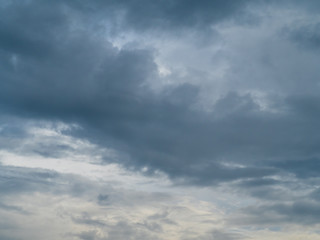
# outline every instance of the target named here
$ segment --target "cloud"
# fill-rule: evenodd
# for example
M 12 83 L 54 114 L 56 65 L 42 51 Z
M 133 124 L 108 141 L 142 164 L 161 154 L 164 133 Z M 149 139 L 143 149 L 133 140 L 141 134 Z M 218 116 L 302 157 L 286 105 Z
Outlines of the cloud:
M 233 233 L 227 233 L 220 231 L 216 230 L 212 232 L 212 235 L 213 239 L 221 240 L 225 239 L 226 240 L 243 239 L 243 236 L 239 235 L 241 234 Z
M 320 44 L 319 28 L 320 26 L 318 23 L 314 24 L 310 23 L 310 24 L 305 23 L 304 25 L 297 27 L 297 26 L 291 29 L 286 28 L 285 30 L 284 28 L 284 33 L 293 41 L 295 42 L 301 47 L 312 50 L 315 50 L 319 48 Z
M 13 67 L 3 75 L 1 101 L 9 113 L 45 119 L 60 119 L 64 121 L 75 122 L 84 126 L 84 135 L 99 143 L 109 142 L 111 146 L 129 154 L 134 167 L 142 167 L 146 165 L 152 169 L 160 169 L 167 172 L 171 175 L 180 175 L 193 174 L 188 165 L 182 166 L 179 159 L 184 159 L 188 162 L 196 156 L 201 159 L 208 158 L 214 158 L 209 142 L 219 142 L 211 137 L 215 127 L 209 117 L 198 111 L 199 117 L 190 108 L 190 94 L 196 96 L 197 87 L 186 84 L 169 91 L 163 96 L 157 97 L 147 88 L 142 85 L 148 78 L 158 78 L 156 65 L 153 60 L 152 53 L 147 50 L 116 49 L 107 42 L 103 42 L 88 36 L 86 32 L 69 30 L 68 20 L 57 5 L 57 10 L 52 12 L 53 17 L 47 18 L 39 25 L 37 19 L 26 14 L 18 15 L 10 11 L 5 22 L 21 39 L 28 38 L 45 43 L 51 49 L 45 56 L 39 57 L 34 53 L 31 46 L 23 45 L 31 51 L 13 50 L 12 46 L 2 45 L 3 53 L 7 62 Z M 31 29 L 33 25 L 41 31 L 45 32 L 41 35 L 33 34 L 27 31 L 20 31 L 19 28 L 24 18 Z M 52 33 L 47 27 L 48 23 L 56 26 L 56 21 L 61 21 L 59 29 L 52 28 Z M 27 11 L 32 5 L 18 6 L 21 12 Z M 196 135 L 204 139 L 199 141 L 192 140 Z M 50 155 L 42 148 L 42 154 Z M 205 125 L 197 130 L 199 124 Z M 48 10 L 45 6 L 44 11 Z
M 57 174 L 52 172 L 44 172 L 35 170 L 33 171 L 29 169 L 11 167 L 7 167 L 2 165 L 0 165 L 1 172 L 0 191 L 4 196 L 10 196 L 8 195 L 24 192 L 32 192 L 41 190 L 43 191 L 47 189 L 51 185 L 50 180 L 57 177 Z
M 194 236 L 199 236 L 203 233 L 211 230 L 213 221 L 220 216 L 218 212 L 212 212 L 212 206 L 192 198 L 187 198 L 173 192 L 169 193 L 154 192 L 154 189 L 147 189 L 142 190 L 130 189 L 130 182 L 125 185 L 116 182 L 94 181 L 78 175 L 63 174 L 47 170 L 2 166 L 0 177 L 1 181 L 16 190 L 10 192 L 1 187 L 0 211 L 3 221 L 0 220 L 0 229 L 4 229 L 3 236 L 8 236 L 19 239 L 41 239 L 45 237 L 49 239 L 55 239 L 60 236 L 67 240 L 76 237 L 80 239 L 123 239 L 126 235 L 133 239 L 182 239 L 187 232 Z M 26 186 L 20 189 L 12 186 L 12 182 L 24 182 Z M 96 200 L 104 198 L 108 192 L 108 204 L 102 204 Z M 140 185 L 145 180 L 141 176 Z
M 68 2 L 68 5 L 81 11 L 93 12 L 103 14 L 107 11 L 113 18 L 114 16 L 113 22 L 117 23 L 116 27 L 127 29 L 134 29 L 139 31 L 152 30 L 174 30 L 176 31 L 182 28 L 199 27 L 204 29 L 212 24 L 228 18 L 233 18 L 237 15 L 241 15 L 242 11 L 251 0 L 229 1 L 213 0 L 215 1 L 201 0 L 196 2 L 190 1 L 175 0 L 173 1 L 158 1 L 152 2 L 144 0 L 130 1 L 120 1 L 94 1 L 86 4 L 82 4 L 76 1 L 72 1 Z M 120 16 L 120 20 L 116 21 L 116 19 Z
M 233 84 L 236 71 L 241 71 L 237 78 L 245 85 L 237 90 L 226 85 L 227 90 L 218 95 L 211 111 L 206 111 L 196 106 L 202 93 L 201 85 L 186 83 L 175 86 L 169 86 L 157 94 L 145 83 L 151 80 L 156 81 L 161 79 L 155 59 L 155 51 L 147 47 L 139 48 L 134 45 L 118 49 L 101 32 L 95 33 L 92 29 L 95 19 L 75 2 L 70 2 L 66 8 L 60 3 L 50 4 L 42 3 L 33 8 L 36 2 L 19 4 L 10 4 L 2 9 L 4 17 L 1 23 L 3 34 L 1 48 L 2 60 L 7 68 L 1 74 L 0 100 L 5 113 L 35 119 L 57 120 L 80 125 L 80 129 L 73 130 L 72 135 L 89 139 L 94 143 L 122 152 L 126 157 L 116 159 L 129 168 L 140 169 L 147 167 L 149 173 L 160 170 L 177 180 L 185 178 L 187 182 L 208 185 L 222 181 L 231 181 L 246 178 L 270 176 L 285 170 L 268 159 L 289 159 L 294 156 L 305 159 L 318 154 L 316 136 L 314 132 L 318 98 L 310 98 L 310 94 L 306 93 L 306 97 L 297 97 L 296 89 L 285 90 L 289 84 L 298 87 L 303 83 L 298 78 L 284 83 L 283 91 L 272 99 L 272 93 L 279 85 L 272 79 L 265 92 L 265 99 L 273 104 L 270 111 L 265 111 L 261 106 L 261 100 L 256 98 L 255 91 L 263 89 L 263 82 L 269 80 L 260 73 L 274 74 L 278 77 L 289 72 L 292 67 L 299 63 L 281 64 L 286 68 L 272 70 L 273 66 L 266 63 L 275 60 L 279 55 L 282 59 L 291 48 L 276 54 L 277 44 L 265 46 L 272 52 L 266 53 L 258 39 L 256 48 L 262 48 L 257 53 L 252 50 L 245 54 L 239 49 L 235 52 L 236 58 L 231 61 L 231 66 L 237 65 L 225 78 Z M 223 16 L 231 15 L 242 1 L 230 4 L 218 1 L 193 4 L 176 1 L 168 5 L 141 1 L 142 10 L 149 12 L 153 9 L 160 19 L 168 19 L 171 25 L 185 24 L 192 28 L 194 23 L 212 22 L 215 14 L 199 14 L 220 9 Z M 135 10 L 138 5 L 130 3 L 116 3 L 106 2 L 102 9 L 110 4 L 115 8 L 125 9 L 127 19 L 135 19 L 132 23 L 138 26 L 140 21 L 154 25 Z M 248 67 L 239 62 L 245 55 L 251 63 L 262 55 L 269 55 L 270 61 L 254 63 L 261 69 L 257 80 L 250 77 L 245 71 L 237 69 Z M 62 145 L 52 146 L 48 149 L 44 146 L 37 150 L 39 154 L 56 157 L 64 152 L 66 146 Z M 88 29 L 80 28 L 84 15 L 89 17 Z M 8 44 L 11 36 L 24 44 L 16 43 Z M 277 36 L 275 40 L 282 44 L 286 41 Z M 187 21 L 177 18 L 180 14 L 187 17 Z M 247 27 L 240 25 L 240 31 L 247 31 Z M 301 75 L 308 68 L 301 67 Z M 100 6 L 101 2 L 95 2 L 91 5 Z M 315 80 L 311 77 L 310 83 L 315 85 Z M 242 88 L 249 90 L 244 95 Z M 270 38 L 274 29 L 266 29 L 270 31 Z M 30 15 L 33 10 L 36 14 Z
M 203 187 L 217 188 L 222 186 L 246 198 L 249 204 L 239 203 L 239 218 L 226 222 L 232 226 L 244 224 L 269 226 L 273 224 L 314 225 L 318 219 L 311 214 L 318 211 L 317 175 L 319 154 L 319 71 L 318 40 L 319 18 L 314 11 L 320 5 L 315 1 L 304 3 L 293 1 L 238 1 L 202 0 L 197 2 L 176 0 L 170 1 L 93 1 L 86 3 L 74 0 L 68 1 L 22 1 L 2 2 L 0 10 L 0 63 L 2 67 L 0 74 L 0 144 L 2 161 L 0 177 L 0 209 L 3 216 L 18 216 L 22 219 L 33 214 L 43 219 L 35 208 L 19 203 L 18 197 L 29 199 L 32 194 L 40 195 L 39 199 L 52 200 L 68 227 L 76 225 L 76 230 L 65 237 L 85 239 L 120 239 L 129 234 L 134 239 L 161 239 L 167 230 L 173 238 L 184 237 L 190 232 L 190 238 L 198 239 L 200 230 L 204 239 L 237 239 L 243 237 L 218 226 L 214 230 L 206 224 L 212 224 L 211 210 L 205 209 L 205 214 L 191 204 L 175 206 L 176 194 L 120 190 L 119 185 L 141 187 L 138 178 L 143 182 L 142 188 L 158 186 L 156 181 L 169 181 L 172 188 Z M 61 196 L 67 198 L 69 203 L 79 201 L 79 209 L 62 210 L 58 207 Z M 97 210 L 108 210 L 117 217 L 113 221 Z M 203 225 L 197 230 L 191 227 L 195 219 Z M 52 168 L 56 170 L 26 169 L 28 167 Z M 15 227 L 17 218 L 9 220 Z M 253 206 L 250 201 L 257 201 L 257 206 Z M 100 183 L 94 182 L 99 178 L 104 180 Z M 148 184 L 143 181 L 152 179 Z
M 87 212 L 83 212 L 81 216 L 79 217 L 72 217 L 72 219 L 75 223 L 80 224 L 96 226 L 101 227 L 105 226 L 105 223 L 103 221 L 90 218 L 89 214 Z
M 16 212 L 22 214 L 26 214 L 24 215 L 30 214 L 22 208 L 18 206 L 8 205 L 0 202 L 0 208 L 5 210 L 7 211 L 11 211 Z
M 259 225 L 272 227 L 271 226 L 277 227 L 282 226 L 284 227 L 287 224 L 306 225 L 304 226 L 317 225 L 319 221 L 317 213 L 319 210 L 319 203 L 308 201 L 298 201 L 293 203 L 278 203 L 274 204 L 262 205 L 254 207 L 254 206 L 243 210 L 242 214 L 231 221 L 236 222 L 240 224 L 259 227 Z
M 75 235 L 80 239 L 87 240 L 95 240 L 100 238 L 98 237 L 97 236 L 97 232 L 95 231 L 90 231 L 86 232 L 83 232 L 79 234 Z

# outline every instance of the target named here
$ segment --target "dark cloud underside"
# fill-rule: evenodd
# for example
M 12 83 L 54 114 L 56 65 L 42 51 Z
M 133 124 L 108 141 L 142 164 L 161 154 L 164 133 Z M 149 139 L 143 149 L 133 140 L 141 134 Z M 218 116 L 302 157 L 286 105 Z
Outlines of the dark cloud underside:
M 198 99 L 200 88 L 194 85 L 186 84 L 166 89 L 160 94 L 156 94 L 144 84 L 147 80 L 158 81 L 159 76 L 153 50 L 127 47 L 120 49 L 115 47 L 98 31 L 101 27 L 101 18 L 111 22 L 116 21 L 114 16 L 122 16 L 112 27 L 135 30 L 148 30 L 160 27 L 162 32 L 169 28 L 186 28 L 191 29 L 208 26 L 231 17 L 245 9 L 249 1 L 140 1 L 96 1 L 84 4 L 79 1 L 62 2 L 32 1 L 4 3 L 1 9 L 0 32 L 0 53 L 2 70 L 0 74 L 0 105 L 3 113 L 34 119 L 58 120 L 81 125 L 83 130 L 71 133 L 86 138 L 103 146 L 112 147 L 129 156 L 119 160 L 126 166 L 139 169 L 147 165 L 151 171 L 159 169 L 167 173 L 173 178 L 186 178 L 193 183 L 206 184 L 223 181 L 271 176 L 283 172 L 290 172 L 301 178 L 315 174 L 314 169 L 318 167 L 317 160 L 319 153 L 320 136 L 317 130 L 319 117 L 320 102 L 318 97 L 294 93 L 285 94 L 273 103 L 277 109 L 285 110 L 281 112 L 262 111 L 250 93 L 245 95 L 233 91 L 221 96 L 210 113 L 195 108 L 195 104 Z M 310 34 L 301 38 L 303 29 L 293 35 L 294 41 L 306 42 L 309 47 L 317 47 L 317 36 Z M 299 164 L 308 161 L 301 169 Z

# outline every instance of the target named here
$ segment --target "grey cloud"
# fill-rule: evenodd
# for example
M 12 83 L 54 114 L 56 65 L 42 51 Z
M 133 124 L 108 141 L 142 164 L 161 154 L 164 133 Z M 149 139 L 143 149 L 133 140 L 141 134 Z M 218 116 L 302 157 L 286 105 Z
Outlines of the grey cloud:
M 11 237 L 7 235 L 3 234 L 0 234 L 0 240 L 19 240 L 21 239 Z
M 293 194 L 290 190 L 294 189 L 292 185 L 296 185 L 296 182 L 292 182 L 278 179 L 278 180 L 267 178 L 253 178 L 249 179 L 245 179 L 235 184 L 235 188 L 240 190 L 250 196 L 258 199 L 264 202 L 285 201 L 289 201 L 293 198 Z
M 277 226 L 284 223 L 290 223 L 302 225 L 311 225 L 319 223 L 319 213 L 320 207 L 319 203 L 310 201 L 299 201 L 291 203 L 279 203 L 257 206 L 256 207 L 252 206 L 247 208 L 242 211 L 244 213 L 240 217 L 232 220 L 233 222 L 237 222 L 239 224 L 249 225 L 253 226 L 254 225 L 258 226 L 260 225 Z
M 319 118 L 320 106 L 320 100 L 319 96 L 312 94 L 307 94 L 309 95 L 303 94 L 295 94 L 297 95 L 292 95 L 287 98 L 286 101 L 290 110 L 296 114 L 296 117 L 299 117 L 300 119 L 310 121 L 315 120 Z
M 257 226 L 281 226 L 287 224 L 312 225 L 318 224 L 320 212 L 318 184 L 320 137 L 318 129 L 320 112 L 318 56 L 319 44 L 319 23 L 290 24 L 285 28 L 280 24 L 274 23 L 270 28 L 261 20 L 263 32 L 252 26 L 244 31 L 238 29 L 239 21 L 255 22 L 258 16 L 252 16 L 245 10 L 249 3 L 253 11 L 265 12 L 263 7 L 292 7 L 306 14 L 319 9 L 319 1 L 282 1 L 223 1 L 217 0 L 185 1 L 179 0 L 163 1 L 136 0 L 132 1 L 57 1 L 11 1 L 1 6 L 0 35 L 0 104 L 1 122 L 7 125 L 0 128 L 0 148 L 48 157 L 61 157 L 76 150 L 67 145 L 44 141 L 35 148 L 20 148 L 22 138 L 29 138 L 27 127 L 22 122 L 26 119 L 75 123 L 81 127 L 63 133 L 88 140 L 100 146 L 115 149 L 122 156 L 115 159 L 105 157 L 105 161 L 116 161 L 131 170 L 143 170 L 143 174 L 154 174 L 159 170 L 165 173 L 177 184 L 195 184 L 205 186 L 224 184 L 234 191 L 252 197 L 258 204 L 243 208 L 236 217 L 225 221 L 229 224 Z M 161 81 L 156 60 L 157 49 L 132 43 L 118 49 L 107 40 L 115 36 L 119 37 L 128 30 L 141 37 L 160 36 L 184 38 L 184 31 L 203 33 L 200 40 L 215 38 L 214 31 L 219 35 L 221 59 L 214 59 L 207 70 L 215 69 L 220 60 L 228 62 L 227 71 L 221 78 L 207 80 L 224 82 L 222 93 L 212 97 L 217 100 L 207 112 L 198 106 L 204 86 L 187 83 L 168 87 L 157 93 L 153 92 L 145 82 Z M 152 206 L 159 206 L 159 202 L 170 200 L 172 195 L 159 193 L 146 194 L 127 191 L 123 192 L 109 187 L 101 187 L 81 177 L 36 169 L 17 168 L 0 165 L 0 210 L 6 213 L 31 214 L 18 205 L 10 204 L 10 198 L 17 198 L 23 194 L 40 192 L 56 195 L 64 195 L 88 201 L 102 210 L 124 206 L 128 209 Z M 135 222 L 117 219 L 112 225 L 90 213 L 77 214 L 63 213 L 72 223 L 93 230 L 71 235 L 86 240 L 127 239 L 158 239 L 156 234 L 163 233 L 166 225 L 179 226 L 169 217 L 171 209 L 167 209 Z M 203 235 L 203 239 L 241 239 L 246 237 L 230 231 L 216 230 Z M 200 71 L 186 69 L 187 77 L 197 80 L 207 75 Z M 101 237 L 96 228 L 105 229 L 109 236 Z M 209 28 L 224 21 L 228 26 L 220 25 L 214 30 Z M 168 76 L 169 81 L 180 74 L 178 72 Z M 236 33 L 224 35 L 223 30 Z M 240 38 L 241 33 L 249 33 L 246 37 Z M 0 228 L 8 226 L 1 222 Z
M 64 24 L 66 19 L 58 4 L 50 4 L 50 1 L 43 2 L 39 1 L 34 4 L 28 4 L 27 0 L 19 3 L 17 1 L 13 1 L 7 4 L 8 5 L 0 10 L 5 12 L 0 22 L 0 41 L 1 49 L 5 49 L 15 54 L 20 54 L 28 56 L 41 58 L 51 53 L 51 47 L 50 42 L 44 41 L 45 38 L 55 38 L 55 32 L 59 30 L 60 26 Z M 43 19 L 40 22 L 39 19 Z
M 244 187 L 247 188 L 253 188 L 274 185 L 278 184 L 281 181 L 277 180 L 271 179 L 270 178 L 264 179 L 259 178 L 257 179 L 250 179 L 242 181 L 239 185 Z
M 25 232 L 28 240 L 31 236 L 38 237 L 37 233 L 30 233 L 29 229 L 25 229 L 25 220 L 33 219 L 34 222 L 31 230 L 40 229 L 39 231 L 57 231 L 53 233 L 67 239 L 72 239 L 76 237 L 80 239 L 93 239 L 97 240 L 116 239 L 165 239 L 163 228 L 166 224 L 174 224 L 170 217 L 177 217 L 174 215 L 169 217 L 166 212 L 166 203 L 172 206 L 167 209 L 168 212 L 175 210 L 173 199 L 168 194 L 162 193 L 152 193 L 138 192 L 121 188 L 112 189 L 106 181 L 101 184 L 95 181 L 93 185 L 91 180 L 68 174 L 58 174 L 54 172 L 39 169 L 19 168 L 15 167 L 1 166 L 0 173 L 0 180 L 4 183 L 0 185 L 0 211 L 1 209 L 0 228 L 8 231 L 8 235 L 15 236 L 22 236 Z M 111 200 L 108 206 L 96 204 L 96 197 L 99 192 L 107 192 L 108 194 L 100 194 L 98 198 L 103 201 L 107 198 Z M 151 209 L 151 213 L 158 208 L 160 213 L 148 218 L 148 212 L 144 213 L 144 208 Z M 66 228 L 57 227 L 56 222 L 66 224 Z M 27 215 L 23 208 L 17 207 L 21 205 L 25 207 L 29 211 Z M 192 211 L 186 208 L 181 208 L 180 211 L 185 212 Z M 41 199 L 53 200 L 51 205 Z M 11 182 L 15 182 L 18 185 L 22 185 L 21 188 L 12 185 Z M 7 184 L 11 191 L 2 187 Z M 17 205 L 7 204 L 14 201 Z M 49 224 L 46 218 L 50 218 Z M 160 232 L 161 236 L 157 236 Z
M 88 240 L 95 240 L 99 239 L 98 235 L 96 231 L 90 231 L 86 232 L 83 232 L 79 234 L 75 234 L 75 237 L 76 235 L 79 239 Z
M 146 221 L 143 223 L 138 224 L 144 227 L 150 231 L 153 232 L 157 233 L 161 233 L 163 232 L 163 228 L 162 227 L 159 223 Z
M 131 240 L 138 239 L 144 240 L 151 239 L 156 239 L 154 240 L 160 239 L 154 234 L 152 234 L 140 228 L 135 224 L 131 224 L 124 221 L 120 221 L 109 229 L 108 234 L 107 240 L 118 239 L 122 239 L 126 238 Z
M 292 186 L 283 184 L 277 184 L 279 185 L 264 186 L 253 188 L 248 188 L 242 189 L 242 191 L 247 193 L 248 195 L 260 200 L 261 201 L 265 202 L 284 201 L 289 201 L 293 199 L 291 198 L 295 198 L 304 197 L 302 196 L 295 196 L 295 194 L 291 191 L 293 191 Z
M 288 6 L 295 8 L 304 9 L 311 13 L 317 13 L 320 7 L 319 1 L 315 0 L 311 0 L 304 3 L 298 0 L 286 0 L 284 1 L 283 2 L 285 7 L 289 7 Z M 280 3 L 277 1 L 273 1 L 278 4 Z M 281 7 L 281 4 L 280 5 Z
M 163 24 L 192 27 L 221 19 L 234 13 L 246 1 L 204 1 L 196 2 L 174 1 L 170 3 L 143 1 L 95 2 L 84 5 L 76 1 L 68 3 L 69 8 L 64 8 L 62 3 L 51 3 L 32 1 L 19 4 L 15 2 L 1 9 L 3 17 L 0 26 L 1 62 L 7 67 L 0 74 L 0 101 L 5 113 L 35 119 L 58 120 L 81 125 L 82 129 L 69 133 L 89 140 L 102 146 L 112 147 L 128 156 L 119 160 L 128 168 L 137 169 L 147 166 L 150 174 L 157 170 L 162 170 L 174 179 L 186 178 L 186 182 L 207 185 L 224 181 L 271 176 L 284 171 L 296 173 L 297 168 L 277 164 L 273 159 L 284 159 L 299 158 L 307 163 L 310 156 L 319 154 L 319 138 L 316 132 L 318 116 L 318 98 L 309 99 L 289 97 L 285 100 L 276 102 L 278 109 L 285 109 L 282 113 L 263 111 L 250 94 L 243 95 L 232 90 L 217 101 L 212 112 L 207 112 L 194 108 L 199 92 L 199 87 L 188 84 L 165 90 L 162 94 L 155 95 L 144 83 L 152 78 L 155 82 L 159 78 L 152 50 L 128 48 L 118 49 L 92 30 L 95 19 L 85 9 L 93 10 L 110 6 L 119 9 L 125 9 L 125 18 L 138 28 L 147 28 L 155 25 L 158 20 Z M 304 165 L 306 176 L 314 174 L 313 165 Z M 82 29 L 77 27 L 84 15 L 90 20 Z M 85 190 L 78 184 L 72 191 L 79 194 Z M 44 148 L 37 153 L 48 156 L 53 155 Z M 73 11 L 74 6 L 80 11 L 78 15 Z M 301 86 L 301 82 L 297 80 L 293 85 Z M 75 18 L 73 23 L 68 13 Z M 58 150 L 65 146 L 54 146 Z M 140 14 L 140 10 L 147 14 Z
M 23 168 L 13 167 L 8 167 L 0 165 L 1 172 L 0 173 L 0 191 L 3 196 L 7 196 L 12 194 L 16 194 L 26 192 L 44 191 L 52 185 L 51 180 L 57 177 L 56 173 L 48 171 L 40 171 L 27 169 Z
M 216 230 L 212 232 L 212 235 L 213 239 L 218 240 L 230 240 L 243 239 L 243 236 L 241 234 L 235 233 L 229 233 L 221 231 Z
M 307 159 L 289 160 L 280 162 L 275 164 L 278 167 L 290 172 L 294 173 L 296 177 L 303 179 L 310 178 L 316 178 L 320 175 L 318 175 L 320 166 L 318 158 L 305 158 Z
M 139 239 L 143 240 L 152 239 L 158 240 L 159 238 L 155 235 L 150 233 L 144 229 L 146 227 L 138 224 L 132 224 L 128 222 L 122 221 L 119 222 L 113 225 L 106 226 L 105 229 L 107 233 L 107 236 L 103 237 L 99 236 L 98 232 L 94 230 L 92 231 L 82 232 L 78 234 L 72 234 L 80 239 L 87 240 L 103 240 L 124 239 L 128 239 L 132 240 Z
M 0 164 L 0 191 L 1 195 L 0 199 L 6 200 L 8 198 L 25 194 L 30 194 L 39 192 L 44 193 L 50 193 L 56 195 L 65 195 L 82 198 L 86 198 L 92 194 L 97 194 L 99 187 L 87 179 L 82 177 L 70 174 L 61 174 L 54 171 L 40 169 L 36 169 L 20 167 L 4 166 Z M 13 208 L 19 211 L 19 208 L 12 207 L 8 204 L 8 208 L 14 210 Z M 112 192 L 112 188 L 106 188 L 111 192 Z
M 34 150 L 35 153 L 45 157 L 49 157 L 56 158 L 60 157 L 65 156 L 66 152 L 74 149 L 68 145 L 62 144 L 55 144 L 57 145 L 50 144 L 50 146 L 47 145 L 49 144 L 39 144 L 39 149 Z
M 74 8 L 80 9 L 80 11 L 84 11 L 104 14 L 108 12 L 110 16 L 114 16 L 118 13 L 122 17 L 121 21 L 115 21 L 118 28 L 132 28 L 139 31 L 160 29 L 173 29 L 176 31 L 182 28 L 200 28 L 201 30 L 205 29 L 212 24 L 229 18 L 234 18 L 243 14 L 243 10 L 251 0 L 241 0 L 237 1 L 225 0 L 215 0 L 211 1 L 205 0 L 201 0 L 196 2 L 192 1 L 173 0 L 157 1 L 138 0 L 132 1 L 123 0 L 117 1 L 110 1 L 95 1 L 85 4 L 81 3 L 78 1 L 69 1 L 68 4 Z
M 17 121 L 17 119 L 13 117 L 5 116 L 5 114 L 4 113 L 0 120 L 0 148 L 1 150 L 8 149 L 15 149 L 22 145 L 21 144 L 20 140 L 25 138 L 30 137 L 21 121 Z
M 29 212 L 25 210 L 21 207 L 12 205 L 8 205 L 4 203 L 0 202 L 0 209 L 6 210 L 7 211 L 11 211 L 26 215 L 30 214 Z
M 40 216 L 35 213 L 30 209 L 34 208 L 37 209 L 37 203 L 25 205 L 27 210 L 19 206 L 24 204 L 24 198 L 28 199 L 29 197 L 37 199 L 40 196 L 48 196 L 49 198 L 62 197 L 61 203 L 68 205 L 69 201 L 76 198 L 80 201 L 84 201 L 88 204 L 92 204 L 93 198 L 99 191 L 108 191 L 110 195 L 115 195 L 119 200 L 124 199 L 117 205 L 113 203 L 112 208 L 125 208 L 136 204 L 141 206 L 145 206 L 144 202 L 148 204 L 155 204 L 159 198 L 157 194 L 148 196 L 148 199 L 143 199 L 143 192 L 140 199 L 136 195 L 136 199 L 132 198 L 129 193 L 127 193 L 121 189 L 113 190 L 109 186 L 96 184 L 91 185 L 90 180 L 75 176 L 66 174 L 58 174 L 54 172 L 37 169 L 22 168 L 1 166 L 0 173 L 0 208 L 2 217 L 8 216 L 11 217 L 0 222 L 0 229 L 3 228 L 7 231 L 21 227 L 20 222 L 16 220 L 15 215 L 25 215 L 26 218 L 33 217 L 37 219 L 46 213 L 44 209 Z M 110 237 L 108 239 L 121 239 L 129 234 L 132 239 L 150 239 L 150 237 L 149 232 L 156 231 L 160 228 L 157 223 L 151 222 L 133 224 L 129 221 L 125 223 L 126 217 L 122 222 L 111 224 L 110 219 L 106 220 L 96 216 L 94 212 L 81 212 L 63 207 L 59 204 L 47 208 L 54 208 L 54 212 L 58 215 L 52 217 L 61 218 L 60 220 L 64 222 L 69 218 L 74 224 L 88 228 L 101 229 L 108 232 Z M 78 234 L 72 233 L 66 237 L 76 236 L 81 239 L 107 239 L 100 237 L 92 232 L 84 232 Z M 20 229 L 16 231 L 18 235 L 26 230 Z M 6 204 L 12 201 L 16 202 L 20 205 Z M 99 205 L 95 205 L 98 209 L 103 210 Z M 151 237 L 151 239 L 158 239 L 155 237 Z M 154 198 L 153 202 L 149 200 Z M 13 233 L 12 236 L 18 236 Z M 3 239 L 11 239 L 9 237 Z M 113 211 L 113 214 L 118 214 Z
M 29 56 L 21 52 L 17 57 L 16 67 L 12 69 L 3 76 L 1 102 L 15 114 L 19 112 L 31 117 L 38 117 L 50 119 L 60 119 L 71 122 L 75 121 L 83 125 L 89 131 L 82 133 L 100 144 L 108 142 L 115 147 L 129 153 L 136 162 L 130 162 L 138 167 L 147 165 L 153 168 L 159 168 L 175 176 L 180 170 L 182 175 L 192 171 L 187 165 L 181 168 L 181 163 L 176 158 L 185 159 L 188 163 L 193 157 L 206 158 L 214 158 L 213 154 L 215 150 L 211 148 L 209 141 L 218 143 L 218 139 L 212 139 L 213 128 L 210 117 L 190 110 L 189 103 L 190 91 L 193 95 L 197 88 L 186 85 L 175 89 L 165 96 L 168 100 L 154 96 L 150 91 L 140 85 L 148 78 L 157 78 L 155 65 L 150 52 L 142 50 L 118 50 L 105 43 L 106 47 L 102 47 L 102 43 L 86 36 L 85 33 L 76 33 L 69 32 L 67 26 L 62 25 L 55 38 L 50 37 L 54 33 L 44 35 L 40 40 L 52 46 L 52 52 L 44 59 L 39 57 L 29 62 Z M 14 21 L 10 21 L 10 24 L 22 22 L 24 15 L 15 16 L 12 12 Z M 198 142 L 191 140 L 197 136 L 205 139 Z M 13 51 L 4 44 L 3 49 L 8 52 Z M 9 64 L 11 58 L 5 55 Z M 221 174 L 219 178 L 229 179 Z M 194 149 L 186 152 L 185 148 Z M 64 41 L 57 41 L 61 37 Z M 52 24 L 49 19 L 47 24 Z M 202 124 L 203 126 L 197 129 Z
M 318 187 L 316 190 L 312 191 L 310 195 L 311 199 L 313 199 L 319 202 L 320 202 L 320 190 Z
M 165 224 L 173 225 L 177 225 L 177 223 L 169 218 L 170 211 L 168 210 L 167 210 L 163 211 L 163 212 L 152 215 L 147 218 L 149 222 L 150 221 L 154 221 L 161 222 Z
M 320 23 L 318 22 L 314 22 L 310 23 L 300 24 L 297 26 L 290 26 L 286 27 L 281 31 L 283 35 L 287 37 L 292 41 L 298 45 L 298 46 L 306 49 L 315 50 L 315 51 L 319 50 L 320 44 Z M 298 26 L 301 25 L 303 26 Z
M 194 240 L 198 239 L 209 240 L 213 239 L 216 240 L 236 240 L 245 239 L 245 236 L 241 235 L 243 234 L 237 233 L 227 232 L 223 230 L 220 230 L 216 229 L 202 236 L 198 236 L 195 238 L 189 238 L 189 237 L 182 239 L 185 240 Z
M 99 194 L 97 200 L 98 198 L 98 204 L 103 205 L 107 205 L 111 202 L 109 202 L 109 197 L 110 199 L 109 195 L 103 194 Z
M 71 234 L 74 236 L 78 237 L 79 239 L 86 240 L 102 240 L 106 238 L 100 238 L 98 232 L 94 230 L 90 231 L 82 232 L 78 234 Z
M 72 217 L 72 220 L 74 223 L 87 225 L 99 227 L 102 227 L 106 225 L 104 222 L 98 219 L 93 219 L 87 212 L 83 212 L 81 216 L 78 216 Z

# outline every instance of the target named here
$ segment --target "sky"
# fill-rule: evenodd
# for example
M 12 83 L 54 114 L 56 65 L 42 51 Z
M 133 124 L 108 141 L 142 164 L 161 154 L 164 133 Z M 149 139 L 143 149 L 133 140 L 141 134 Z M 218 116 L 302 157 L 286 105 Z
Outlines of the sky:
M 319 129 L 320 113 L 320 2 L 316 0 L 301 1 L 297 0 L 95 0 L 90 1 L 70 0 L 0 0 L 0 240 L 229 240 L 320 240 L 320 133 Z

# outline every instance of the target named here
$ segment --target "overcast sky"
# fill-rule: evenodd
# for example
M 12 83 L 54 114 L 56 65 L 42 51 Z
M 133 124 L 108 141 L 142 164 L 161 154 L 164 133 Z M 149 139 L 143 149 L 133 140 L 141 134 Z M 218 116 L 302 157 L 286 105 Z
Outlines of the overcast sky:
M 316 0 L 120 0 L 94 0 L 90 1 L 70 0 L 0 0 L 0 240 L 253 240 L 320 240 L 320 94 L 320 1 Z

